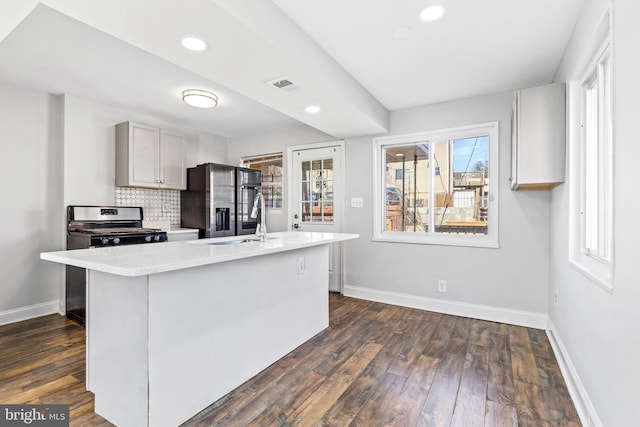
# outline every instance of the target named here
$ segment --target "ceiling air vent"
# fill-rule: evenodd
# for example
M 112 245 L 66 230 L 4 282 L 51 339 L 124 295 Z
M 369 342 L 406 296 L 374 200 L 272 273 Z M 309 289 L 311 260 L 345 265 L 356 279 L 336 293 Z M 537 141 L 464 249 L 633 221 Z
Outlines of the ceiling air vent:
M 296 91 L 300 89 L 300 87 L 291 81 L 285 78 L 279 78 L 266 83 L 282 91 L 289 93 Z

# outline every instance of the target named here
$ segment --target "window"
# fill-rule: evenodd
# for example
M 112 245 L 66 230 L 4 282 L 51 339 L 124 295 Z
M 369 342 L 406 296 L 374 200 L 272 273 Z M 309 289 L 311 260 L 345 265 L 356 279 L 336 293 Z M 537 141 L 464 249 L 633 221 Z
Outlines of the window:
M 374 240 L 434 244 L 492 247 L 497 247 L 497 215 L 498 123 L 484 124 L 417 134 L 374 138 L 374 152 L 376 176 L 375 226 Z
M 570 261 L 607 290 L 611 290 L 613 255 L 612 243 L 613 229 L 613 149 L 611 103 L 611 46 L 609 32 L 606 31 L 582 73 L 571 87 L 575 94 L 570 98 L 571 102 L 577 103 L 579 112 L 579 127 L 573 127 L 576 137 L 572 138 L 576 154 L 571 169 L 576 171 L 573 177 L 572 195 L 574 218 L 580 218 L 573 221 L 573 231 L 570 235 L 571 243 Z
M 311 223 L 332 223 L 334 220 L 333 211 L 334 201 L 333 197 L 334 191 L 334 161 L 331 157 L 324 159 L 318 159 L 301 162 L 301 175 L 300 179 L 301 191 L 301 216 L 302 222 Z
M 249 168 L 261 170 L 262 190 L 267 208 L 276 209 L 282 209 L 282 197 L 283 192 L 282 173 L 283 156 L 282 153 L 276 153 L 257 156 L 246 157 L 242 158 L 242 166 Z

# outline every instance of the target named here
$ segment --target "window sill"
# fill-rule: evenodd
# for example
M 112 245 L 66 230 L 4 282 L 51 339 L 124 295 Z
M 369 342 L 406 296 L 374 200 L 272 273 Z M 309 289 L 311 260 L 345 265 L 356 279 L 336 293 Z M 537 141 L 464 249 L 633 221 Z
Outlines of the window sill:
M 576 260 L 568 259 L 569 265 L 586 277 L 591 281 L 610 294 L 613 294 L 614 290 L 612 283 L 611 275 L 605 277 L 594 272 L 587 268 Z
M 483 237 L 475 236 L 431 235 L 427 236 L 423 233 L 419 234 L 396 232 L 388 232 L 384 233 L 378 233 L 373 236 L 372 241 L 377 242 L 398 243 L 428 245 L 447 246 L 470 247 L 498 249 L 499 245 L 497 239 L 489 236 Z

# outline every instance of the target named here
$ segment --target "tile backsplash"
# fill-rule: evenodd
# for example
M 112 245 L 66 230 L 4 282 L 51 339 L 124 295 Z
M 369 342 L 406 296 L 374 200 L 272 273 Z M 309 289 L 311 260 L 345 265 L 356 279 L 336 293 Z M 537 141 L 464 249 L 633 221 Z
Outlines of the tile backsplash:
M 116 187 L 115 192 L 115 206 L 141 206 L 143 210 L 144 219 L 150 221 L 170 221 L 172 227 L 180 227 L 180 191 L 174 190 L 160 190 L 140 188 L 120 187 Z

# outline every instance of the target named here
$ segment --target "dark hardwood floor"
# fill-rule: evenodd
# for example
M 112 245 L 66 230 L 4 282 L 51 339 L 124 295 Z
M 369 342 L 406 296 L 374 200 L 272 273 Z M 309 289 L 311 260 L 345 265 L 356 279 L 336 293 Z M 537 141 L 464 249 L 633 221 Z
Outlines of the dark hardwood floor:
M 348 298 L 330 294 L 330 327 L 188 421 L 184 426 L 316 426 L 529 426 L 533 427 L 580 426 L 578 417 L 544 331 L 423 311 Z M 0 327 L 0 403 L 70 404 L 71 426 L 107 426 L 111 424 L 93 412 L 93 394 L 84 390 L 84 329 L 60 316 L 52 315 Z

